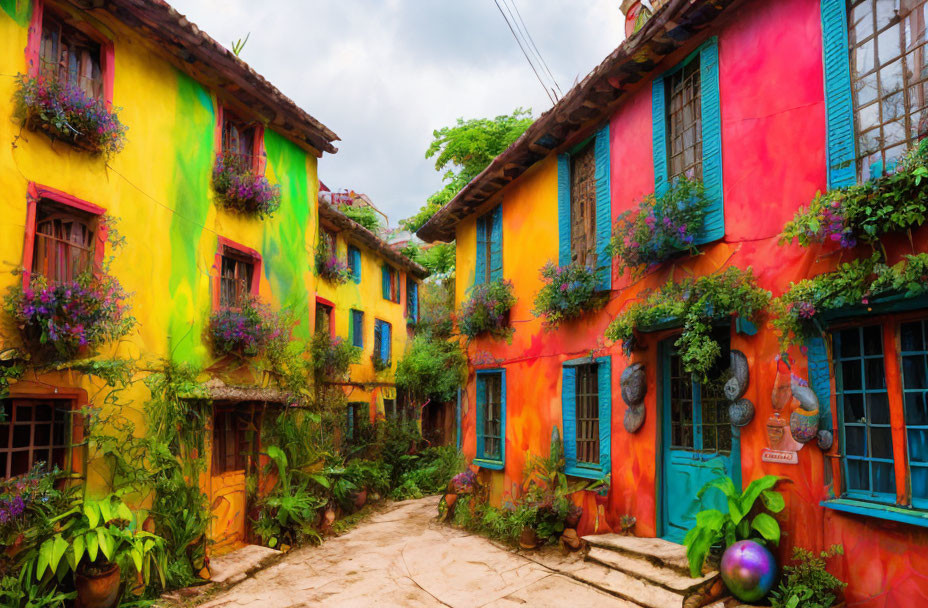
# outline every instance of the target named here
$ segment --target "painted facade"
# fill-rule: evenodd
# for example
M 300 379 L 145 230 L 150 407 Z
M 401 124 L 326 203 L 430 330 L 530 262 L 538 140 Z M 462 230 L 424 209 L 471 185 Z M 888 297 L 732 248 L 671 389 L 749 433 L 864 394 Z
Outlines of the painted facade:
M 566 434 L 564 381 L 571 360 L 592 356 L 611 373 L 609 389 L 598 397 L 611 403 L 606 439 L 611 456 L 596 473 L 611 472 L 611 490 L 605 499 L 590 494 L 574 498 L 585 507 L 579 533 L 618 531 L 624 514 L 637 518 L 634 535 L 681 540 L 673 518 L 692 517 L 699 474 L 674 480 L 671 474 L 677 466 L 668 433 L 673 420 L 661 397 L 671 384 L 665 351 L 679 329 L 671 327 L 644 334 L 629 356 L 603 336 L 610 321 L 630 303 L 673 278 L 714 273 L 726 267 L 753 268 L 758 285 L 778 296 L 793 282 L 833 269 L 840 258 L 833 247 L 778 245 L 780 231 L 801 206 L 834 183 L 835 148 L 854 133 L 835 134 L 836 98 L 826 95 L 824 56 L 848 67 L 847 42 L 837 50 L 822 47 L 836 14 L 846 19 L 845 3 L 813 0 L 747 1 L 726 10 L 707 24 L 702 16 L 676 30 L 661 21 L 669 11 L 687 11 L 676 1 L 652 17 L 659 23 L 628 41 L 550 113 L 482 175 L 418 234 L 427 240 L 455 238 L 457 251 L 456 305 L 465 301 L 475 280 L 478 217 L 502 206 L 502 277 L 512 282 L 517 302 L 511 312 L 512 340 L 479 338 L 469 343 L 470 377 L 462 396 L 460 426 L 465 454 L 479 464 L 495 505 L 517 495 L 528 455 L 547 453 L 553 428 Z M 685 255 L 633 279 L 612 268 L 608 302 L 602 309 L 548 331 L 532 313 L 533 301 L 542 284 L 538 271 L 548 261 L 558 262 L 565 232 L 559 226 L 559 158 L 596 133 L 608 133 L 608 172 L 597 176 L 598 193 L 607 185 L 610 224 L 654 190 L 664 158 L 656 159 L 655 80 L 672 72 L 707 45 L 717 50 L 717 67 L 710 69 L 703 55 L 703 80 L 717 77 L 720 154 L 716 185 L 723 203 L 722 231 L 693 257 Z M 823 451 L 812 441 L 799 450 L 797 464 L 764 462 L 761 453 L 770 446 L 767 427 L 780 352 L 776 333 L 767 321 L 754 331 L 739 332 L 735 324 L 721 329 L 729 347 L 746 355 L 751 380 L 745 395 L 757 408 L 752 422 L 740 430 L 732 428 L 732 447 L 721 465 L 742 485 L 769 473 L 789 479 L 780 486 L 786 499 L 780 557 L 788 556 L 794 545 L 818 551 L 835 543 L 844 544 L 845 554 L 834 563 L 835 573 L 848 583 L 848 606 L 920 606 L 928 602 L 928 578 L 923 562 L 928 542 L 925 513 L 898 496 L 902 509 L 887 509 L 882 503 L 848 501 L 833 377 L 825 389 L 829 428 L 835 429 L 835 446 Z M 503 463 L 486 466 L 478 457 L 480 375 L 490 370 L 503 372 Z M 625 431 L 619 378 L 630 364 L 643 363 L 647 386 L 643 427 L 633 433 Z M 924 251 L 924 226 L 914 233 L 912 243 L 905 236 L 883 238 L 892 263 L 913 250 Z M 664 26 L 665 39 L 684 40 L 667 56 L 655 58 L 642 40 Z M 789 350 L 793 373 L 808 379 L 807 351 L 799 347 Z M 575 120 L 565 117 L 584 100 L 597 109 Z M 893 422 L 895 450 L 906 450 L 903 428 Z M 898 368 L 887 362 L 887 382 L 898 387 Z M 907 476 L 905 465 L 896 465 L 896 476 Z M 697 467 L 701 461 L 690 453 L 688 466 Z M 712 146 L 704 123 L 703 146 Z M 545 129 L 559 140 L 553 150 Z M 703 101 L 703 121 L 713 120 Z M 712 181 L 703 166 L 703 181 Z M 643 78 L 624 77 L 637 71 Z
M 161 360 L 190 364 L 229 383 L 264 390 L 267 379 L 246 370 L 228 368 L 228 362 L 211 354 L 205 333 L 217 304 L 223 251 L 230 250 L 253 264 L 250 292 L 277 310 L 291 310 L 297 321 L 292 337 L 309 340 L 318 298 L 335 303 L 335 334 L 348 339 L 348 308 L 364 310 L 365 355 L 369 355 L 375 317 L 393 323 L 392 352 L 401 357 L 406 342 L 406 271 L 423 278 L 422 268 L 391 258 L 403 277 L 402 303 L 382 302 L 379 296 L 383 249 L 361 248 L 363 281 L 334 288 L 314 275 L 313 252 L 319 237 L 317 157 L 333 151 L 334 134 L 296 106 L 227 51 L 215 50 L 216 69 L 190 58 L 188 71 L 163 49 L 169 46 L 102 9 L 82 12 L 65 3 L 2 0 L 0 8 L 0 99 L 12 100 L 17 83 L 14 74 L 29 74 L 40 30 L 38 16 L 48 10 L 98 37 L 105 50 L 106 94 L 129 129 L 125 148 L 107 160 L 22 126 L 12 117 L 13 103 L 3 103 L 0 114 L 0 256 L 5 267 L 0 274 L 2 292 L 23 278 L 14 272 L 26 265 L 35 231 L 35 204 L 48 199 L 115 218 L 126 245 L 114 253 L 109 271 L 131 295 L 132 313 L 140 322 L 125 339 L 101 348 L 101 356 L 156 363 Z M 271 217 L 258 220 L 231 213 L 217 206 L 210 178 L 221 140 L 220 126 L 223 107 L 258 125 L 255 146 L 261 170 L 280 189 L 281 205 Z M 51 400 L 68 414 L 68 429 L 76 445 L 82 440 L 80 408 L 101 398 L 101 383 L 70 371 L 29 373 L 11 385 L 9 399 Z M 246 504 L 245 477 L 240 468 L 218 474 L 211 467 L 201 481 L 216 515 L 211 531 L 214 541 L 236 543 L 244 537 Z M 368 356 L 352 369 L 349 400 L 371 402 L 370 418 L 383 411 L 383 397 L 391 393 L 394 366 L 375 376 Z M 71 448 L 63 465 L 85 475 L 91 487 L 106 488 L 110 471 L 83 446 Z M 152 3 L 139 18 L 165 20 L 164 34 L 204 36 L 192 53 L 220 46 L 184 23 L 166 4 Z M 134 382 L 122 398 L 121 414 L 134 423 L 139 434 L 145 432 L 142 406 L 150 395 L 142 382 Z M 269 408 L 259 392 L 245 403 L 216 399 L 216 417 L 222 407 Z M 16 345 L 16 329 L 7 323 L 0 340 L 5 349 Z M 238 97 L 227 93 L 230 73 L 244 89 Z M 244 90 L 260 98 L 250 112 Z M 281 128 L 277 123 L 288 113 L 300 117 Z M 358 228 L 350 225 L 341 229 L 340 243 Z

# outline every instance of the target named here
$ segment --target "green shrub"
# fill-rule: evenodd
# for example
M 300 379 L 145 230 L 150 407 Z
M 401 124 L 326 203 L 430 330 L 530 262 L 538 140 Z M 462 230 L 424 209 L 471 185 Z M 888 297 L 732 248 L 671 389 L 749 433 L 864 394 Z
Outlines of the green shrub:
M 416 335 L 410 343 L 402 359 L 398 362 L 396 372 L 396 385 L 411 395 L 420 396 L 424 399 L 435 399 L 441 401 L 450 401 L 455 399 L 457 391 L 466 380 L 467 366 L 467 357 L 457 342 L 434 338 L 429 335 Z
M 837 555 L 843 555 L 843 546 L 834 544 L 828 551 L 823 551 L 817 556 L 810 551 L 799 547 L 793 549 L 793 564 L 784 566 L 783 573 L 779 586 L 769 594 L 772 608 L 830 608 L 837 600 L 836 594 L 848 585 L 825 570 L 827 560 Z

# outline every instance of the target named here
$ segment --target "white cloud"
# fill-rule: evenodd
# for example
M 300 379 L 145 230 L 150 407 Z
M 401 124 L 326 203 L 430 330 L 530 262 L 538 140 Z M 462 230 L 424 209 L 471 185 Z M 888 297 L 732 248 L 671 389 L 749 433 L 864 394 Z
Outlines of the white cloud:
M 325 155 L 320 162 L 320 178 L 332 189 L 351 188 L 367 194 L 394 222 L 415 212 L 429 195 L 441 186 L 439 174 L 424 156 L 434 129 L 453 123 L 455 119 L 507 114 L 517 107 L 531 107 L 536 116 L 551 106 L 492 0 L 264 0 L 172 0 L 175 8 L 224 45 L 251 33 L 241 57 L 342 138 L 337 155 Z M 624 27 L 617 0 L 517 0 L 523 19 L 564 92 L 620 43 Z

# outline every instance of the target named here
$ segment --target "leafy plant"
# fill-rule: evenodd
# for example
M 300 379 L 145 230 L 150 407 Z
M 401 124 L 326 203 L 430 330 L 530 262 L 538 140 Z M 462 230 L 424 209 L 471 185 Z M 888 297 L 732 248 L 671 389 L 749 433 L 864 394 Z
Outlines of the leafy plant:
M 511 281 L 505 280 L 498 280 L 475 285 L 471 288 L 469 298 L 463 305 L 458 314 L 458 323 L 461 333 L 470 339 L 486 334 L 498 338 L 505 338 L 510 336 L 512 332 L 509 322 L 509 312 L 516 302 Z
M 229 211 L 259 218 L 271 217 L 281 205 L 281 194 L 279 185 L 272 185 L 266 177 L 256 173 L 249 157 L 233 154 L 218 154 L 212 173 L 212 183 L 218 204 Z
M 343 205 L 339 207 L 339 211 L 349 218 L 362 226 L 368 230 L 376 234 L 381 227 L 381 219 L 377 212 L 371 207 L 367 205 L 352 206 L 350 205 Z
M 876 243 L 881 235 L 913 228 L 923 224 L 928 213 L 928 190 L 921 186 L 922 180 L 928 177 L 928 143 L 924 139 L 902 157 L 895 171 L 863 183 L 817 193 L 808 208 L 801 208 L 785 226 L 781 235 L 781 244 L 797 241 L 802 247 L 815 243 L 834 242 L 845 248 L 853 248 L 859 241 L 871 244 Z
M 284 343 L 289 340 L 292 323 L 287 315 L 280 315 L 254 297 L 249 297 L 242 301 L 240 309 L 230 309 L 218 311 L 212 315 L 208 329 L 209 341 L 216 355 L 236 354 L 245 357 L 254 357 L 276 343 Z
M 49 283 L 43 275 L 33 274 L 27 288 L 18 281 L 11 286 L 4 300 L 4 309 L 19 329 L 23 343 L 38 361 L 57 362 L 73 360 L 81 353 L 91 354 L 104 343 L 117 340 L 128 334 L 136 324 L 136 320 L 130 313 L 127 294 L 116 279 L 109 275 L 86 272 L 73 281 Z
M 395 377 L 396 385 L 411 395 L 421 396 L 426 399 L 431 398 L 441 401 L 449 401 L 455 398 L 457 389 L 462 386 L 466 379 L 467 365 L 466 356 L 457 342 L 434 338 L 428 334 L 417 334 L 408 344 L 404 355 L 397 365 Z
M 783 573 L 779 586 L 771 592 L 769 598 L 773 608 L 830 608 L 837 600 L 837 594 L 848 585 L 826 570 L 826 561 L 837 555 L 843 555 L 844 551 L 842 545 L 833 545 L 827 551 L 823 551 L 817 556 L 811 551 L 798 547 L 793 548 L 793 564 L 784 566 Z
M 673 180 L 667 192 L 659 196 L 652 193 L 640 201 L 637 209 L 626 211 L 619 215 L 613 227 L 613 234 L 610 247 L 613 255 L 619 259 L 619 270 L 630 269 L 634 272 L 643 272 L 685 251 L 695 252 L 695 239 L 703 227 L 708 203 L 702 182 L 682 177 Z
M 774 513 L 781 512 L 786 505 L 782 495 L 772 489 L 782 478 L 770 474 L 751 482 L 743 492 L 739 492 L 730 478 L 723 476 L 709 482 L 697 493 L 700 500 L 710 489 L 720 491 L 726 499 L 728 511 L 724 512 L 717 509 L 701 510 L 696 516 L 696 524 L 684 538 L 691 574 L 694 578 L 700 576 L 704 562 L 711 548 L 719 543 L 727 547 L 741 540 L 754 540 L 778 544 L 781 532 L 777 520 L 761 509 Z
M 346 377 L 352 364 L 357 364 L 360 360 L 361 349 L 353 346 L 340 337 L 332 337 L 327 332 L 319 331 L 313 335 L 310 346 L 310 356 L 315 377 L 317 382 L 326 381 L 337 381 Z
M 337 252 L 334 247 L 329 244 L 326 239 L 321 239 L 315 248 L 314 259 L 315 267 L 317 275 L 326 280 L 337 285 L 347 283 L 352 277 L 352 273 L 348 267 L 347 262 L 339 258 Z
M 86 93 L 77 85 L 45 76 L 33 77 L 18 73 L 16 77 L 18 86 L 14 93 L 14 116 L 25 125 L 40 129 L 54 139 L 62 139 L 96 153 L 102 153 L 108 157 L 121 151 L 124 147 L 128 128 L 119 121 L 117 109 L 109 107 L 107 103 Z
M 536 296 L 534 304 L 533 315 L 544 318 L 544 325 L 552 329 L 561 323 L 581 316 L 588 311 L 598 308 L 605 302 L 605 297 L 597 295 L 597 278 L 595 269 L 575 263 L 565 266 L 558 266 L 549 261 L 541 270 L 541 274 L 543 286 Z
M 407 257 L 429 270 L 432 276 L 443 276 L 453 278 L 456 262 L 456 248 L 455 243 L 434 243 L 425 248 L 414 241 L 410 241 L 400 252 Z
M 679 349 L 685 371 L 705 378 L 721 353 L 721 347 L 711 336 L 713 322 L 736 316 L 752 321 L 756 320 L 769 303 L 771 294 L 756 285 L 751 267 L 744 271 L 734 267 L 729 267 L 720 273 L 685 279 L 679 282 L 670 281 L 658 290 L 648 294 L 644 300 L 632 303 L 611 322 L 605 336 L 612 340 L 621 340 L 626 351 L 633 349 L 636 330 L 675 320 L 682 322 L 684 331 L 674 344 Z

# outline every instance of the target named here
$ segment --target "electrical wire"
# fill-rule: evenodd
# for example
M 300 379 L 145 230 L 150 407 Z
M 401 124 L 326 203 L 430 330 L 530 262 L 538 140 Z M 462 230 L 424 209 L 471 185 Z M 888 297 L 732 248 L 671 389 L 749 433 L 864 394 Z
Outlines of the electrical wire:
M 493 0 L 505 21 L 509 29 L 539 82 L 543 88 L 553 106 L 556 102 L 548 88 L 543 81 L 531 59 L 523 46 L 521 39 L 520 39 L 499 3 L 498 0 Z
M 522 29 L 536 55 L 540 61 L 546 73 L 547 73 L 557 90 L 558 97 L 562 97 L 563 95 L 558 83 L 540 52 L 525 24 L 515 0 L 508 0 L 514 9 L 519 21 L 522 25 Z

